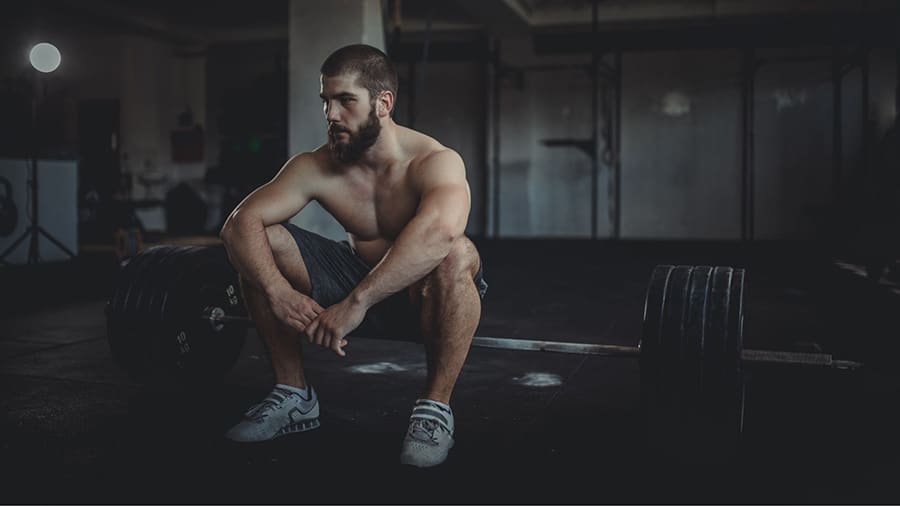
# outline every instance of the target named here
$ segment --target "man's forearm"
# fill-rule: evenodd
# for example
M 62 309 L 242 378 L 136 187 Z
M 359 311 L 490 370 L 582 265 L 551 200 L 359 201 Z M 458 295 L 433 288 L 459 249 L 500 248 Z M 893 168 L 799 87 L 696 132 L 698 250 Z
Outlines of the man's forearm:
M 230 259 L 233 265 L 243 279 L 265 293 L 271 293 L 279 289 L 290 288 L 290 284 L 277 267 L 270 247 L 263 222 L 259 220 L 245 218 L 230 220 L 224 227 L 220 235 L 224 243 Z
M 385 256 L 359 284 L 348 297 L 352 302 L 361 304 L 368 308 L 418 281 L 437 267 L 449 253 L 454 242 L 463 234 L 454 232 L 435 218 L 423 217 L 415 217 L 403 230 Z

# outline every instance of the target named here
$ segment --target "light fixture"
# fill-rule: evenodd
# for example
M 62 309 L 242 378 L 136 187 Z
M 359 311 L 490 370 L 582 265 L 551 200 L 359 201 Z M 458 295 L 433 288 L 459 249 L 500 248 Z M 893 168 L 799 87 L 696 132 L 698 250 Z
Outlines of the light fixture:
M 44 73 L 49 73 L 55 71 L 59 66 L 61 62 L 61 55 L 58 49 L 52 44 L 46 42 L 42 42 L 37 44 L 31 49 L 29 57 L 32 66 L 37 70 Z

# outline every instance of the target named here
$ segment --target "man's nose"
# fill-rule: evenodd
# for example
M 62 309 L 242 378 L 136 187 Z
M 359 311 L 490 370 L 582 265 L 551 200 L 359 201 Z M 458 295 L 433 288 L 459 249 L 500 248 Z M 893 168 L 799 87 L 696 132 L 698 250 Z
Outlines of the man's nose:
M 338 108 L 330 105 L 325 106 L 325 114 L 326 120 L 330 123 L 338 122 L 339 119 Z

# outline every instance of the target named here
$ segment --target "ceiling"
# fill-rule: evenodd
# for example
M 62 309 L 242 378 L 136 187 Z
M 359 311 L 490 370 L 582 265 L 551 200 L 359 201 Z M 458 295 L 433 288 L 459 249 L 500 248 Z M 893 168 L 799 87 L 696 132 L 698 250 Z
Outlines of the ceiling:
M 598 25 L 601 29 L 642 27 L 650 23 L 663 25 L 687 21 L 709 23 L 727 20 L 782 16 L 798 17 L 896 14 L 896 0 L 556 0 L 381 0 L 387 29 L 410 33 L 423 32 L 429 25 L 433 31 L 483 31 L 496 35 L 517 34 L 527 36 L 537 31 L 591 27 L 595 6 Z M 204 44 L 223 41 L 286 38 L 289 0 L 257 0 L 249 2 L 227 2 L 208 0 L 36 0 L 24 7 L 31 15 L 62 14 L 70 22 L 77 20 L 103 24 L 121 30 L 133 30 L 178 42 Z

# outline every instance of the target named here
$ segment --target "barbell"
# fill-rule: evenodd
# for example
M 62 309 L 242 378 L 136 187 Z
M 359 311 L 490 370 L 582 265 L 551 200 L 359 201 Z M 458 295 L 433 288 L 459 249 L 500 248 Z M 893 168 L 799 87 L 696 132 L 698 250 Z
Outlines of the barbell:
M 721 450 L 731 447 L 739 440 L 743 424 L 745 382 L 744 364 L 785 364 L 853 370 L 863 366 L 858 362 L 834 359 L 830 354 L 743 349 L 744 284 L 745 270 L 730 267 L 658 265 L 653 269 L 644 302 L 642 334 L 636 346 L 563 342 L 546 340 L 475 336 L 471 345 L 480 347 L 639 358 L 642 405 L 649 438 L 654 446 L 668 447 L 671 441 Z M 137 380 L 191 382 L 223 376 L 236 363 L 248 328 L 254 324 L 246 312 L 237 277 L 223 246 L 184 246 L 164 245 L 151 247 L 136 255 L 123 267 L 106 308 L 108 341 L 115 360 Z

